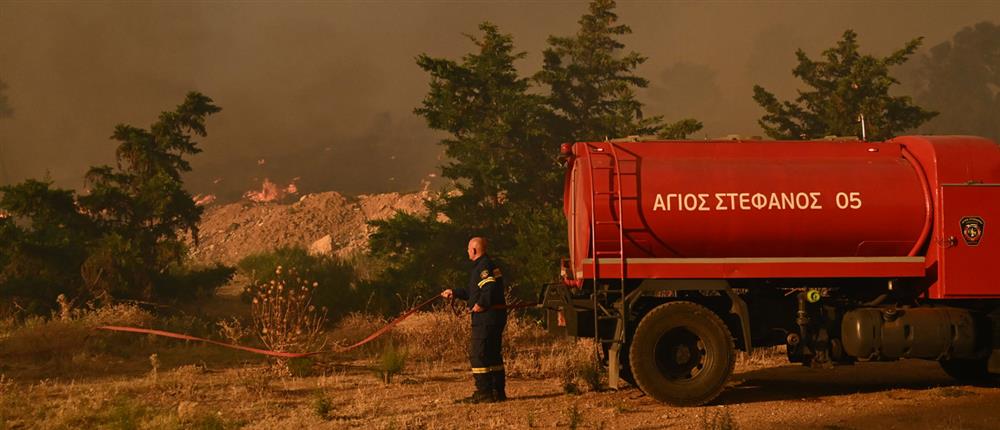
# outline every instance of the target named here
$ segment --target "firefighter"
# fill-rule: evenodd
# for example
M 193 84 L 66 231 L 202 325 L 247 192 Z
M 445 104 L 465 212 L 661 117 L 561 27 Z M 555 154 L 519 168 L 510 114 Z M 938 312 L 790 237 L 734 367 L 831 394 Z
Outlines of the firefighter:
M 494 402 L 506 400 L 505 385 L 505 374 L 502 355 L 502 335 L 506 324 L 507 314 L 505 303 L 502 273 L 487 254 L 487 241 L 480 237 L 475 237 L 470 240 L 467 250 L 469 259 L 473 262 L 470 272 L 468 284 L 465 289 L 447 289 L 441 292 L 443 298 L 457 298 L 466 300 L 471 313 L 471 341 L 469 354 L 476 391 L 461 402 L 474 403 Z

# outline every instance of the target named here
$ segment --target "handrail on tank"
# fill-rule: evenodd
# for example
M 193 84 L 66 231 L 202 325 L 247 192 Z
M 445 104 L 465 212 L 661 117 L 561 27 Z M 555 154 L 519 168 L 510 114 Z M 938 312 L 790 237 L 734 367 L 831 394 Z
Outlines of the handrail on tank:
M 930 234 L 933 222 L 934 214 L 930 189 L 927 177 L 922 165 L 905 146 L 900 145 L 902 154 L 905 160 L 909 162 L 916 173 L 921 184 L 925 202 L 925 216 L 924 225 L 920 235 L 913 247 L 907 255 L 910 256 L 916 256 L 927 241 Z

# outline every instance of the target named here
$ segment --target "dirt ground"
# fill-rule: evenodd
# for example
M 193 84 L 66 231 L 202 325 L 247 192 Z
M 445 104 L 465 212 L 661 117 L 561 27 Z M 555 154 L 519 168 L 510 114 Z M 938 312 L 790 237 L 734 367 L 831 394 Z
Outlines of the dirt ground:
M 893 363 L 869 363 L 820 371 L 795 365 L 755 369 L 738 369 L 729 388 L 710 407 L 676 408 L 656 403 L 635 388 L 567 395 L 557 379 L 532 380 L 512 378 L 509 382 L 509 402 L 483 405 L 454 404 L 454 400 L 470 394 L 472 378 L 457 364 L 416 364 L 386 386 L 369 370 L 365 362 L 328 363 L 317 377 L 275 377 L 260 363 L 216 369 L 188 365 L 154 374 L 146 372 L 78 380 L 0 381 L 0 428 L 239 428 L 262 429 L 351 428 L 587 428 L 626 429 L 667 428 L 753 429 L 782 427 L 828 429 L 1000 429 L 1000 389 L 957 385 L 932 362 L 912 360 Z

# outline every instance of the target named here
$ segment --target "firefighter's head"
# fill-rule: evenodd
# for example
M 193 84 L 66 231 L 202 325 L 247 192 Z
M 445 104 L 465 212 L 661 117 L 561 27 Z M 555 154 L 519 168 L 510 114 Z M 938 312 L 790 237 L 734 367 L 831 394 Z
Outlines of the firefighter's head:
M 481 237 L 474 237 L 469 241 L 467 250 L 469 259 L 474 261 L 486 253 L 487 243 L 486 239 Z

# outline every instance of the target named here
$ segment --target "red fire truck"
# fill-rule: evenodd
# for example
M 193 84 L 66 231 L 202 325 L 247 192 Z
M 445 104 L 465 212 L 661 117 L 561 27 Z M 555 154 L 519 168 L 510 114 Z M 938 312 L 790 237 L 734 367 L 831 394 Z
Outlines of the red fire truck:
M 733 370 L 736 351 L 785 344 L 790 361 L 820 367 L 841 363 L 908 358 L 937 360 L 948 374 L 963 381 L 990 382 L 1000 373 L 1000 284 L 996 279 L 1000 255 L 1000 225 L 1000 146 L 986 139 L 961 136 L 905 136 L 880 143 L 838 139 L 808 141 L 618 141 L 566 144 L 561 148 L 567 164 L 564 208 L 568 223 L 569 258 L 563 262 L 563 283 L 548 286 L 543 295 L 551 330 L 579 337 L 592 337 L 601 346 L 612 387 L 623 378 L 659 401 L 677 405 L 702 405 L 719 395 Z

